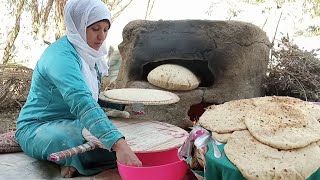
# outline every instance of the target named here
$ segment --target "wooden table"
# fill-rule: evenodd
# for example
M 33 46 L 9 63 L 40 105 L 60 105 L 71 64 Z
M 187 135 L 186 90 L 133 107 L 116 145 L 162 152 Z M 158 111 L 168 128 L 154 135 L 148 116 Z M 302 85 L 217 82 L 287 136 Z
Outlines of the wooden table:
M 156 152 L 163 151 L 175 148 L 179 148 L 184 142 L 189 135 L 187 131 L 176 126 L 166 123 L 157 121 L 136 119 L 134 118 L 112 118 L 111 120 L 120 132 L 124 135 L 127 142 L 134 152 Z

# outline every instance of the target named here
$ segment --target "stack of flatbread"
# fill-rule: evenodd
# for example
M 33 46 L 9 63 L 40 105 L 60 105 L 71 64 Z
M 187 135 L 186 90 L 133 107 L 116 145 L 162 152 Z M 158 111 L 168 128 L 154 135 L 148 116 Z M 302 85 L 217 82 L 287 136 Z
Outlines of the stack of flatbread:
M 227 157 L 241 172 L 245 178 L 250 179 L 306 179 L 320 168 L 320 106 L 291 97 L 267 96 L 263 97 L 231 101 L 218 105 L 212 105 L 205 111 L 199 119 L 199 124 L 203 127 L 211 131 L 214 139 L 218 141 L 226 143 L 224 149 Z

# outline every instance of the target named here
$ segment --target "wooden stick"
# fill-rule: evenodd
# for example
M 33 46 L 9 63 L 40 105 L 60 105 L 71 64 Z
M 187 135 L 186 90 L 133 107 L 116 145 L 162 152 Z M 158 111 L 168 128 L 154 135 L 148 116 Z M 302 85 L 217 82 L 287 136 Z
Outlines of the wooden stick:
M 96 145 L 92 142 L 88 142 L 86 143 L 81 145 L 65 150 L 50 154 L 49 158 L 47 158 L 51 161 L 59 161 L 72 156 L 78 154 L 93 150 L 94 149 L 95 149 L 99 146 L 97 145 Z

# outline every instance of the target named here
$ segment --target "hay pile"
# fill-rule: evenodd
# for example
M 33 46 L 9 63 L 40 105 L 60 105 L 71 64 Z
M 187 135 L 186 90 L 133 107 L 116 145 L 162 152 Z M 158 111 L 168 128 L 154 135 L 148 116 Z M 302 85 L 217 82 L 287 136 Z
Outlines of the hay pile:
M 26 99 L 29 91 L 31 80 L 31 78 L 33 70 L 23 66 L 19 65 L 2 65 L 1 63 L 0 68 L 0 111 L 2 111 L 11 107 L 13 107 L 17 104 L 21 106 L 21 103 L 25 102 Z
M 26 100 L 29 90 L 31 81 L 31 77 L 33 70 L 19 65 L 6 65 L 0 64 L 0 134 L 3 133 L 14 130 L 16 125 L 16 120 L 21 107 Z
M 267 77 L 265 85 L 266 91 L 266 95 L 287 96 L 295 97 L 303 100 L 310 101 L 320 101 L 320 59 L 316 58 L 316 54 L 312 50 L 311 52 L 302 50 L 291 42 L 290 43 L 289 38 L 285 37 L 281 39 L 280 50 L 273 49 L 271 53 L 271 59 L 269 64 Z

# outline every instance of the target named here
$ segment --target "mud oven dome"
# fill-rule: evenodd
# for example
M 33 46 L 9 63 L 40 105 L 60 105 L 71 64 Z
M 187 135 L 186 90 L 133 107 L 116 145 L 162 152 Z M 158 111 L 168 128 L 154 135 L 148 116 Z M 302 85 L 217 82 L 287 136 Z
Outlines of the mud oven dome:
M 258 27 L 249 23 L 234 21 L 185 20 L 169 21 L 156 21 L 136 20 L 127 24 L 123 30 L 123 41 L 119 45 L 119 49 L 122 59 L 121 65 L 116 82 L 116 88 L 133 88 L 163 89 L 150 84 L 147 80 L 147 76 L 150 71 L 156 67 L 163 64 L 175 64 L 183 66 L 189 69 L 199 78 L 201 82 L 197 88 L 189 91 L 170 91 L 175 93 L 180 97 L 180 101 L 176 104 L 156 106 L 145 106 L 145 115 L 138 117 L 142 119 L 157 120 L 173 124 L 183 128 L 187 128 L 192 126 L 192 118 L 198 118 L 204 111 L 203 107 L 213 104 L 220 104 L 227 101 L 239 99 L 264 96 L 263 84 L 267 68 L 270 47 L 270 43 L 265 32 Z M 125 108 L 130 111 L 132 107 L 128 106 Z

